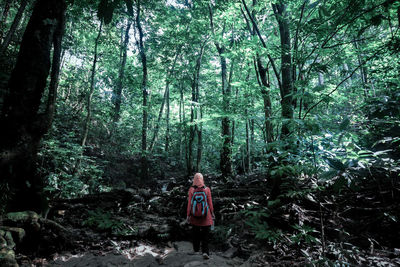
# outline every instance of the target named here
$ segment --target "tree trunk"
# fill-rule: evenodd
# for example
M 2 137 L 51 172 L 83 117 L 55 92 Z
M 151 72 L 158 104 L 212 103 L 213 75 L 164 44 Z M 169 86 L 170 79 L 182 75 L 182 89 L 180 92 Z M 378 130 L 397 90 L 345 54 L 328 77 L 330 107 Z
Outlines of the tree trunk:
M 231 125 L 230 127 L 231 122 L 228 116 L 225 115 L 222 119 L 222 131 L 223 145 L 221 153 L 220 166 L 221 171 L 223 177 L 227 177 L 232 176 L 232 161 L 231 157 L 232 153 L 231 140 Z M 218 49 L 220 57 L 221 71 L 222 86 L 223 102 L 223 110 L 224 114 L 228 114 L 230 110 L 230 96 L 231 92 L 230 88 L 227 83 L 227 72 L 226 59 L 224 55 L 224 49 Z
M 292 67 L 291 50 L 291 45 L 289 25 L 289 20 L 288 15 L 286 9 L 286 5 L 282 2 L 272 5 L 274 10 L 275 15 L 279 25 L 280 38 L 281 42 L 281 73 L 282 77 L 281 98 L 282 115 L 283 119 L 281 132 L 283 137 L 287 136 L 290 132 L 291 121 L 293 118 L 293 99 L 292 95 L 293 91 Z
M 168 111 L 167 109 L 168 117 L 168 121 L 169 119 L 169 94 L 170 78 L 174 71 L 176 63 L 178 57 L 180 52 L 180 47 L 178 51 L 176 54 L 170 71 L 167 72 L 166 77 L 166 83 L 164 95 L 159 112 L 154 132 L 153 137 L 150 143 L 149 150 L 151 152 L 157 139 L 158 131 L 159 133 L 160 124 L 164 107 L 164 106 L 167 101 L 168 107 Z
M 197 161 L 196 168 L 196 172 L 201 172 L 201 168 L 202 150 L 202 122 L 200 122 L 198 128 L 197 132 L 198 136 L 197 154 Z M 202 107 L 200 104 L 199 110 L 200 116 L 200 120 L 202 120 L 203 116 Z
M 167 106 L 166 115 L 166 127 L 165 144 L 165 151 L 168 155 L 169 148 L 169 144 L 170 128 L 170 91 L 168 87 L 166 101 Z
M 10 28 L 0 48 L 0 55 L 3 55 L 11 41 L 12 37 L 13 37 L 16 30 L 20 22 L 24 11 L 28 2 L 28 0 L 21 0 L 21 3 L 16 15 Z
M 40 212 L 41 202 L 43 198 L 43 181 L 36 173 L 35 161 L 40 141 L 50 126 L 53 114 L 58 75 L 60 48 L 65 22 L 66 3 L 62 0 L 37 0 L 33 12 L 23 36 L 16 64 L 9 81 L 0 119 L 0 124 L 3 128 L 0 132 L 0 176 L 3 182 L 8 184 L 10 190 L 13 194 L 8 206 L 9 209 L 18 210 L 30 209 Z M 38 113 L 42 97 L 51 66 L 52 72 L 47 105 L 45 113 Z M 53 64 L 50 57 L 53 44 L 54 44 Z M 53 23 L 43 23 L 49 21 Z
M 192 175 L 193 169 L 193 144 L 197 127 L 195 124 L 195 118 L 197 118 L 198 101 L 199 79 L 201 63 L 206 43 L 206 40 L 201 46 L 199 55 L 196 61 L 195 69 L 193 74 L 192 87 L 192 96 L 191 113 L 191 117 L 189 129 L 188 157 L 187 166 L 187 174 L 188 176 Z
M 181 124 L 180 128 L 181 136 L 180 138 L 181 142 L 180 146 L 181 148 L 181 162 L 182 168 L 184 165 L 184 160 L 188 161 L 188 150 L 187 145 L 188 141 L 187 134 L 186 125 L 185 106 L 184 101 L 183 86 L 183 82 L 181 85 L 180 92 L 181 112 Z M 182 140 L 183 137 L 183 142 Z
M 14 0 L 6 0 L 5 2 L 3 11 L 1 15 L 0 24 L 0 40 L 2 40 L 6 22 L 11 5 L 13 1 Z
M 87 113 L 84 126 L 83 132 L 83 136 L 82 140 L 81 145 L 83 148 L 86 144 L 87 138 L 90 126 L 91 114 L 92 110 L 91 109 L 92 99 L 94 92 L 95 88 L 94 84 L 95 80 L 96 65 L 98 60 L 98 44 L 100 39 L 102 28 L 103 22 L 101 21 L 99 28 L 98 34 L 95 40 L 94 53 L 94 57 L 93 61 L 92 66 L 90 81 L 90 86 L 89 91 L 87 97 L 87 106 L 86 104 Z
M 261 93 L 263 100 L 264 107 L 265 127 L 265 137 L 266 135 L 265 141 L 270 144 L 273 140 L 273 125 L 271 121 L 272 111 L 272 107 L 269 88 L 270 86 L 269 74 L 268 67 L 263 67 L 260 56 L 257 55 L 257 65 L 255 66 L 256 72 L 257 77 L 260 77 L 259 85 L 261 89 Z
M 138 43 L 140 56 L 142 65 L 142 82 L 141 86 L 143 99 L 142 104 L 143 113 L 142 114 L 142 142 L 141 147 L 142 151 L 141 160 L 141 176 L 143 182 L 147 180 L 148 176 L 148 170 L 147 147 L 147 138 L 148 116 L 148 99 L 147 76 L 148 75 L 147 70 L 147 59 L 144 46 L 143 39 L 144 36 L 140 20 L 140 0 L 137 0 L 137 8 L 136 25 L 138 29 L 139 35 L 139 39 Z
M 221 134 L 223 139 L 223 143 L 222 148 L 220 155 L 220 167 L 221 173 L 223 177 L 227 177 L 232 176 L 232 161 L 231 157 L 232 153 L 231 142 L 231 123 L 229 117 L 225 115 L 222 119 L 221 126 Z M 231 91 L 228 85 L 227 80 L 227 65 L 226 58 L 224 54 L 226 48 L 217 41 L 214 42 L 220 58 L 221 72 L 222 87 L 223 103 L 223 110 L 224 114 L 229 114 L 230 98 Z M 213 35 L 215 35 L 214 25 L 213 20 L 213 15 L 211 5 L 209 5 L 210 24 Z M 221 35 L 224 36 L 224 28 Z
M 120 110 L 122 99 L 122 94 L 123 84 L 127 54 L 128 47 L 129 41 L 129 33 L 132 21 L 128 18 L 127 27 L 126 25 L 125 35 L 122 47 L 121 46 L 122 57 L 118 80 L 117 85 L 114 91 L 113 97 L 114 111 L 114 116 L 113 120 L 114 122 L 118 122 L 120 117 Z

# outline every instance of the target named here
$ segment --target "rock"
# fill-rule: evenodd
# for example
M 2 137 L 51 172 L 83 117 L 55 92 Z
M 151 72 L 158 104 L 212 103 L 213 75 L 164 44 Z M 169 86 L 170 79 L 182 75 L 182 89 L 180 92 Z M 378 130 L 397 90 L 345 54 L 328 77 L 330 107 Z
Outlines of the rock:
M 0 266 L 5 267 L 18 267 L 18 265 L 15 259 L 15 253 L 12 249 L 6 248 L 2 248 L 0 251 Z
M 0 228 L 0 235 L 2 235 L 1 232 L 2 232 L 6 231 L 11 232 L 12 235 L 14 240 L 18 243 L 22 241 L 22 240 L 25 236 L 25 230 L 22 228 L 13 227 L 1 226 Z
M 0 236 L 0 249 L 1 249 L 7 246 L 7 242 L 3 236 Z
M 7 231 L 4 236 L 4 240 L 5 239 L 7 243 L 7 247 L 11 249 L 15 248 L 16 245 L 13 239 L 11 232 Z
M 224 252 L 222 256 L 225 258 L 232 258 L 236 256 L 238 249 L 234 247 L 233 247 L 231 248 L 230 248 Z
M 134 267 L 154 267 L 159 266 L 159 264 L 154 256 L 150 255 L 151 254 L 147 254 L 144 256 L 136 258 L 133 264 Z
M 179 252 L 183 252 L 185 253 L 194 251 L 193 250 L 193 245 L 189 242 L 184 241 L 180 241 L 178 242 L 174 242 L 173 245 L 175 249 Z
M 21 226 L 28 225 L 32 227 L 35 231 L 39 231 L 40 229 L 39 219 L 40 217 L 36 212 L 32 211 L 22 211 L 20 212 L 12 212 L 8 213 L 4 216 L 3 223 L 4 224 L 11 226 Z
M 199 261 L 193 261 L 188 263 L 187 263 L 183 266 L 185 267 L 189 267 L 202 266 L 203 264 L 203 262 Z

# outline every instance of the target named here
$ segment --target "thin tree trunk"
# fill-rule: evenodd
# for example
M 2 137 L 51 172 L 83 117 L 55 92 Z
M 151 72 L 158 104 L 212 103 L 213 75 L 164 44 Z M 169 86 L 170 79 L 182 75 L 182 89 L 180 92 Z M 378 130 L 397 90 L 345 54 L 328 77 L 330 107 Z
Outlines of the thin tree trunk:
M 166 102 L 167 107 L 166 114 L 166 128 L 165 145 L 165 152 L 168 153 L 169 149 L 169 145 L 170 127 L 170 91 L 168 87 L 167 93 Z
M 291 51 L 291 44 L 289 26 L 289 20 L 288 15 L 286 9 L 286 5 L 282 2 L 272 5 L 277 20 L 279 25 L 280 38 L 281 42 L 281 73 L 282 77 L 281 98 L 282 115 L 283 119 L 281 132 L 283 137 L 287 136 L 290 132 L 291 121 L 293 118 L 293 104 L 292 106 L 293 99 L 292 95 L 293 91 L 292 66 Z
M 196 170 L 197 172 L 201 172 L 201 167 L 202 151 L 203 147 L 202 146 L 202 131 L 203 127 L 202 126 L 202 122 L 200 122 L 198 128 L 197 135 L 198 133 L 198 137 L 197 154 L 197 159 Z M 200 121 L 202 120 L 203 116 L 202 106 L 200 105 L 199 109 L 200 117 Z
M 231 136 L 231 122 L 228 116 L 224 115 L 222 119 L 221 126 L 221 133 L 223 140 L 222 148 L 220 156 L 220 169 L 223 177 L 228 177 L 232 176 L 232 162 L 231 155 L 232 157 Z M 222 87 L 223 105 L 223 110 L 224 114 L 229 114 L 230 110 L 230 99 L 231 91 L 227 81 L 227 64 L 225 54 L 225 47 L 221 45 L 217 40 L 214 43 L 217 49 L 220 58 L 221 74 Z M 213 19 L 213 15 L 211 5 L 209 5 L 210 27 L 211 25 L 212 34 L 215 35 Z M 223 28 L 222 35 L 225 33 Z
M 183 161 L 183 143 L 184 143 L 182 139 L 183 139 L 183 126 L 184 122 L 183 117 L 183 86 L 181 82 L 180 87 L 180 92 L 179 111 L 179 162 L 182 163 Z M 185 142 L 186 144 L 186 139 Z M 183 164 L 182 165 L 183 167 Z
M 92 66 L 90 81 L 90 86 L 89 91 L 87 97 L 87 102 L 86 107 L 87 113 L 84 126 L 83 132 L 83 136 L 81 144 L 83 148 L 86 144 L 87 139 L 90 126 L 91 115 L 92 111 L 91 107 L 92 103 L 92 98 L 95 90 L 94 81 L 95 83 L 95 78 L 96 66 L 98 59 L 98 45 L 100 38 L 101 35 L 103 22 L 101 21 L 99 28 L 98 34 L 95 40 L 94 52 L 94 56 Z
M 132 21 L 128 17 L 127 27 L 126 25 L 125 35 L 122 47 L 121 46 L 122 57 L 118 80 L 116 88 L 114 91 L 113 97 L 114 111 L 114 116 L 113 120 L 114 122 L 118 122 L 120 118 L 120 109 L 122 101 L 122 93 L 125 70 L 129 40 L 129 33 Z
M 9 30 L 0 48 L 0 55 L 3 55 L 10 43 L 12 38 L 13 37 L 18 26 L 20 22 L 24 11 L 27 5 L 28 1 L 29 0 L 21 0 L 20 6 L 18 9 L 17 13 Z
M 10 192 L 14 192 L 8 208 L 15 210 L 34 210 L 40 212 L 41 202 L 43 198 L 42 192 L 43 188 L 43 181 L 36 173 L 35 162 L 40 141 L 43 136 L 47 131 L 51 123 L 54 109 L 59 62 L 59 53 L 65 20 L 66 3 L 62 0 L 37 0 L 33 12 L 23 36 L 17 60 L 15 67 L 11 74 L 0 118 L 0 124 L 3 128 L 0 132 L 0 178 L 8 184 Z M 50 67 L 52 67 L 52 74 L 46 111 L 42 114 L 38 113 L 42 96 L 45 90 Z M 52 66 L 50 57 L 53 44 L 54 50 Z M 50 25 L 43 24 L 45 20 L 55 21 Z
M 161 122 L 162 115 L 165 104 L 165 102 L 167 102 L 168 108 L 167 112 L 168 114 L 168 120 L 169 118 L 169 94 L 170 78 L 172 75 L 174 71 L 176 63 L 178 57 L 180 52 L 180 48 L 179 47 L 178 51 L 175 56 L 171 69 L 167 72 L 166 77 L 166 83 L 164 95 L 162 101 L 157 120 L 156 125 L 154 132 L 153 137 L 150 143 L 149 149 L 150 153 L 152 151 L 154 146 L 157 139 L 158 134 Z
M 193 124 L 195 124 L 195 118 L 197 118 L 198 100 L 199 80 L 201 63 L 204 51 L 205 46 L 207 41 L 204 41 L 201 46 L 199 55 L 196 61 L 195 69 L 193 74 L 192 87 L 192 97 L 191 112 L 191 116 L 189 130 L 188 156 L 187 167 L 187 174 L 188 176 L 192 175 L 193 169 L 193 144 L 197 127 Z
M 143 77 L 142 75 L 142 84 L 141 86 L 143 99 L 142 106 L 143 110 L 142 119 L 142 146 L 141 144 L 142 153 L 141 157 L 142 181 L 146 181 L 148 177 L 148 170 L 147 147 L 147 138 L 148 116 L 148 96 L 149 94 L 147 86 L 147 74 L 148 76 L 147 67 L 147 59 L 144 46 L 143 39 L 144 36 L 140 20 L 140 0 L 137 0 L 137 8 L 136 25 L 138 29 L 139 35 L 139 41 L 138 43 L 140 56 L 141 58 Z

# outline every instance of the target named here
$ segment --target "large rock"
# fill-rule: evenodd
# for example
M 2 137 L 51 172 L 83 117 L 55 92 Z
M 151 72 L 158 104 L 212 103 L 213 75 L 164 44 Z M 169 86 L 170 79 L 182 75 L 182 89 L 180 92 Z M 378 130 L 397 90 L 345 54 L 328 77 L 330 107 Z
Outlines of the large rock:
M 22 241 L 22 240 L 25 236 L 25 230 L 22 228 L 15 227 L 1 226 L 0 229 L 0 235 L 3 235 L 2 232 L 9 232 L 13 235 L 12 236 L 16 243 L 18 243 Z
M 15 253 L 13 250 L 6 247 L 5 247 L 0 250 L 0 266 L 5 267 L 18 267 L 18 265 L 15 259 Z

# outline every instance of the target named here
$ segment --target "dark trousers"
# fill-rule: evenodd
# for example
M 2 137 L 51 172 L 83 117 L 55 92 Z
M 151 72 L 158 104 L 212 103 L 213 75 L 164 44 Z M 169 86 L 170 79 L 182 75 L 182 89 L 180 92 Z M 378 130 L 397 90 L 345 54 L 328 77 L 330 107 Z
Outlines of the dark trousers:
M 201 245 L 202 253 L 210 254 L 209 253 L 209 249 L 208 245 L 209 239 L 210 230 L 210 226 L 195 226 L 193 225 L 193 249 L 196 253 L 197 252 L 200 250 L 200 243 Z

